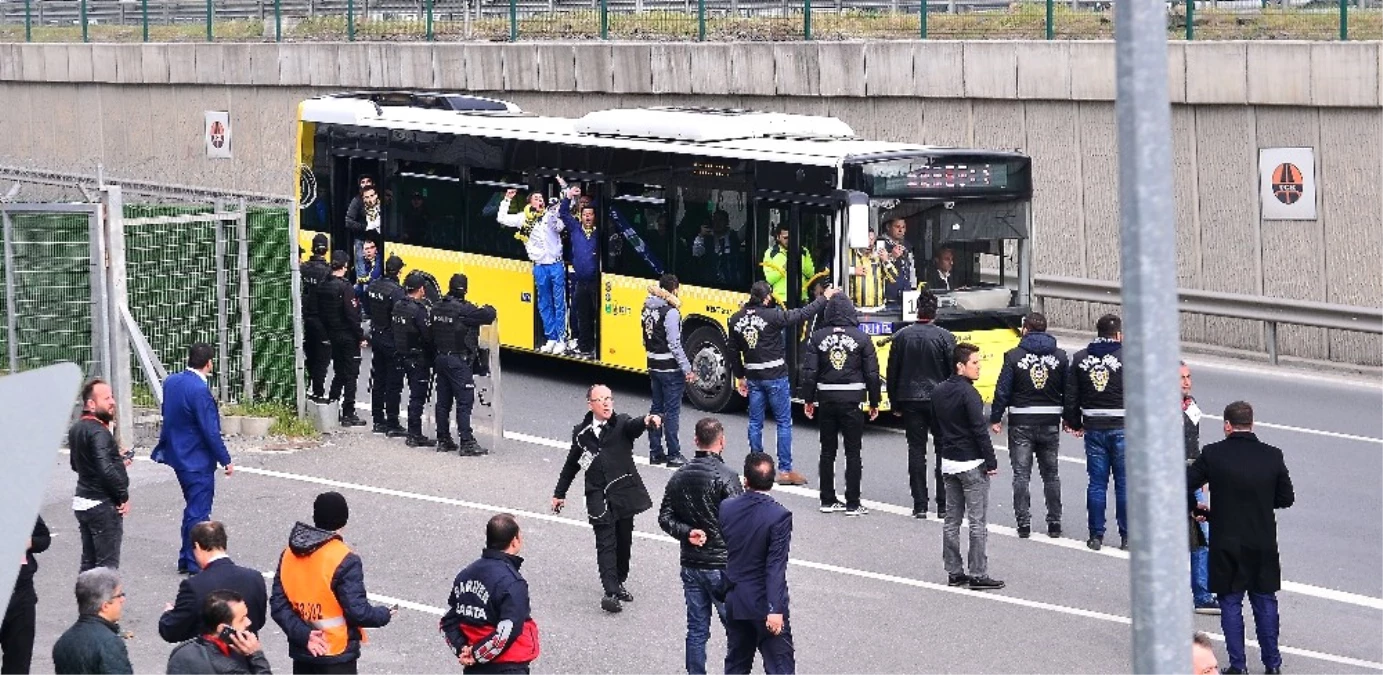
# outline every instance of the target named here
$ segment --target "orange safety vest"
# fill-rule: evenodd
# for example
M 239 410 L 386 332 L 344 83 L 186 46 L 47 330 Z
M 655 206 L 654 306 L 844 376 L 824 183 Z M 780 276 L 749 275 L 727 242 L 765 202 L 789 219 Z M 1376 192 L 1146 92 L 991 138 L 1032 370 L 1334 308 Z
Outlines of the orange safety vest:
M 331 588 L 331 580 L 345 557 L 351 550 L 341 539 L 332 539 L 308 556 L 302 557 L 293 554 L 290 548 L 286 548 L 281 556 L 279 574 L 281 586 L 296 614 L 314 629 L 323 631 L 328 643 L 328 656 L 336 656 L 345 652 L 350 639 L 344 610 Z M 362 645 L 368 641 L 364 631 L 359 629 L 359 639 Z

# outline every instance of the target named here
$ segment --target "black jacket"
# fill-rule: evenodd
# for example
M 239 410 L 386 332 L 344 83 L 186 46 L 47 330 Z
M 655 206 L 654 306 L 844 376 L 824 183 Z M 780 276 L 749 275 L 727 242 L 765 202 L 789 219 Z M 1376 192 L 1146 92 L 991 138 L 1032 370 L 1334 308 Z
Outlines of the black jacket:
M 266 621 L 267 599 L 265 580 L 260 571 L 236 565 L 230 558 L 221 558 L 211 562 L 200 572 L 181 581 L 173 609 L 164 612 L 159 618 L 158 629 L 160 636 L 167 642 L 174 643 L 192 639 L 200 634 L 203 604 L 207 596 L 215 590 L 230 590 L 239 593 L 244 599 L 251 622 L 249 631 L 259 633 Z
M 220 646 L 201 636 L 178 645 L 170 654 L 166 671 L 168 675 L 243 674 L 252 674 L 259 675 L 272 673 L 271 667 L 262 650 L 247 657 L 231 649 L 227 653 L 222 651 Z
M 366 294 L 368 305 L 368 313 L 371 319 L 371 341 L 374 348 L 392 349 L 394 345 L 392 316 L 397 302 L 406 295 L 396 277 L 383 276 L 372 281 L 367 287 Z
M 342 608 L 347 622 L 349 640 L 344 653 L 334 656 L 313 657 L 307 650 L 307 643 L 313 628 L 298 615 L 285 593 L 276 569 L 270 604 L 271 618 L 279 625 L 287 638 L 290 660 L 318 665 L 350 662 L 359 658 L 361 629 L 383 627 L 390 622 L 392 615 L 387 607 L 370 605 L 364 581 L 362 560 L 353 552 L 346 555 L 332 575 L 330 586 Z M 293 555 L 308 556 L 332 539 L 341 538 L 338 534 L 297 522 L 291 531 L 288 549 Z
M 1064 408 L 1064 420 L 1073 430 L 1092 429 L 1103 430 L 1124 428 L 1123 369 L 1120 343 L 1111 339 L 1097 338 L 1084 350 L 1079 351 L 1073 356 L 1067 381 Z
M 983 409 L 983 400 L 971 381 L 958 374 L 938 385 L 933 392 L 932 403 L 934 418 L 938 428 L 941 458 L 957 461 L 985 460 L 982 468 L 986 471 L 996 470 L 998 466 Z
M 666 486 L 658 518 L 660 528 L 681 543 L 681 564 L 685 567 L 704 569 L 725 569 L 727 554 L 719 523 L 719 505 L 723 500 L 742 494 L 743 488 L 738 475 L 726 466 L 721 454 L 702 451 L 698 451 L 692 460 L 676 471 Z M 702 546 L 694 546 L 687 541 L 693 529 L 703 530 L 707 538 Z
M 1034 332 L 1023 336 L 1018 346 L 1006 352 L 997 382 L 990 417 L 990 423 L 1000 423 L 1007 408 L 1009 415 L 1009 424 L 1013 426 L 1058 426 L 1064 412 L 1065 385 L 1069 364 L 1066 353 L 1057 347 L 1057 339 L 1044 332 Z
M 394 347 L 399 355 L 408 358 L 426 358 L 432 349 L 428 306 L 424 300 L 418 300 L 405 296 L 394 307 L 392 315 Z
M 55 672 L 61 675 L 119 675 L 132 674 L 134 670 L 130 662 L 125 641 L 120 635 L 120 627 L 96 615 L 83 615 L 78 618 L 75 624 L 65 631 L 53 645 L 52 656 Z
M 470 646 L 477 664 L 494 663 L 529 663 L 537 657 L 538 645 L 537 627 L 531 616 L 529 588 L 519 571 L 524 559 L 501 551 L 486 549 L 478 560 L 471 563 L 456 576 L 448 601 L 448 610 L 439 621 L 439 628 L 454 653 L 459 655 L 463 647 Z
M 494 322 L 497 317 L 497 311 L 490 305 L 477 305 L 460 296 L 449 293 L 431 308 L 429 321 L 431 342 L 438 355 L 455 354 L 460 356 L 464 359 L 475 356 L 479 348 L 478 342 L 479 328 Z
M 1188 467 L 1200 456 L 1199 433 L 1199 426 L 1197 422 L 1193 422 L 1188 410 L 1191 405 L 1197 405 L 1193 397 L 1187 396 L 1182 400 L 1183 414 L 1183 426 L 1186 462 Z M 1195 515 L 1193 512 L 1190 516 L 1190 536 L 1189 541 L 1191 550 L 1209 545 L 1195 518 Z M 1192 486 L 1192 492 L 1201 486 Z
M 1271 593 L 1281 589 L 1281 578 L 1275 509 L 1290 508 L 1294 503 L 1294 489 L 1280 448 L 1260 442 L 1252 432 L 1234 432 L 1221 441 L 1204 447 L 1199 458 L 1187 469 L 1187 484 L 1190 492 L 1209 482 L 1212 499 L 1210 513 L 1209 590 L 1214 593 L 1248 592 Z
M 336 342 L 354 341 L 358 343 L 364 340 L 359 303 L 353 285 L 343 277 L 331 276 L 319 287 L 319 314 L 330 340 Z
M 380 229 L 376 231 L 369 231 L 362 196 L 356 195 L 348 205 L 344 221 L 345 229 L 353 233 L 357 239 L 367 239 L 373 241 L 378 245 L 383 246 L 383 233 L 389 230 L 389 210 L 382 200 L 382 193 L 379 205 L 380 213 Z
M 26 561 L 21 567 L 11 599 L 11 605 L 18 599 L 37 602 L 33 582 L 34 576 L 38 568 L 38 563 L 34 554 L 46 551 L 51 543 L 51 534 L 42 518 L 38 515 L 31 537 L 31 543 L 26 552 Z
M 876 349 L 871 338 L 858 328 L 858 319 L 854 305 L 846 294 L 836 294 L 829 300 L 824 316 L 825 327 L 813 333 L 803 358 L 799 395 L 802 400 L 811 403 L 859 403 L 868 400 L 870 408 L 877 408 L 881 399 L 881 383 Z
M 893 335 L 890 341 L 890 352 L 887 365 L 887 388 L 891 402 L 930 402 L 934 387 L 954 373 L 953 354 L 956 343 L 954 335 L 948 330 L 929 322 L 918 322 L 904 328 Z
M 85 413 L 69 430 L 68 440 L 70 467 L 78 474 L 74 496 L 119 505 L 129 500 L 129 480 L 125 465 L 116 441 L 107 426 L 98 419 Z
M 824 297 L 819 297 L 806 306 L 791 310 L 785 310 L 776 305 L 766 306 L 759 302 L 748 302 L 738 311 L 730 317 L 728 336 L 728 356 L 733 377 L 762 381 L 778 379 L 787 377 L 785 330 L 788 326 L 801 322 L 825 309 L 826 305 Z
M 592 523 L 607 524 L 620 519 L 631 517 L 652 507 L 651 499 L 633 461 L 633 444 L 646 430 L 644 420 L 617 413 L 603 424 L 598 437 L 591 428 L 593 413 L 588 412 L 582 422 L 573 428 L 571 448 L 561 472 L 553 496 L 563 500 L 578 471 L 586 464 L 584 489 L 588 517 Z
M 330 267 L 326 260 L 323 256 L 314 256 L 300 265 L 300 284 L 302 315 L 304 319 L 315 319 L 319 317 L 319 293 L 321 284 L 330 276 Z

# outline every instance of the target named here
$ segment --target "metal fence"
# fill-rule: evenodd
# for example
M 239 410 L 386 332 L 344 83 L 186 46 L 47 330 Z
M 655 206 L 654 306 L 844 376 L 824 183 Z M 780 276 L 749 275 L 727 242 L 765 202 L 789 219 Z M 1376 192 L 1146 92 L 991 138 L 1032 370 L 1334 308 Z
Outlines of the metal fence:
M 600 39 L 663 41 L 710 40 L 763 41 L 877 39 L 1112 39 L 1115 30 L 1112 0 L 0 0 L 0 42 L 153 41 L 378 41 Z M 1383 0 L 1174 0 L 1166 4 L 1166 32 L 1171 39 L 1383 39 Z

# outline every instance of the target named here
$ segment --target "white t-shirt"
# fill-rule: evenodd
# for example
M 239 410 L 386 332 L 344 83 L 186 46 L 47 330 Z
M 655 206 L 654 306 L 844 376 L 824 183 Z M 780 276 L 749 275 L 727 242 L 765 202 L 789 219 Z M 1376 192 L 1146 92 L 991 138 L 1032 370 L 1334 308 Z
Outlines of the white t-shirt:
M 942 458 L 941 463 L 941 473 L 948 475 L 962 473 L 981 466 L 985 460 L 981 459 L 962 461 L 958 461 Z

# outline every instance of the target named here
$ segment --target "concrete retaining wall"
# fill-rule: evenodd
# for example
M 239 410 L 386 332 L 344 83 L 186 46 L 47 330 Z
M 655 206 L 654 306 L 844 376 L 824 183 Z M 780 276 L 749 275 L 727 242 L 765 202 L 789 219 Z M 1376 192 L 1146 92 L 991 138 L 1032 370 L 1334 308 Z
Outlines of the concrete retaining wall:
M 280 194 L 292 190 L 293 115 L 298 101 L 323 92 L 354 88 L 431 88 L 469 91 L 504 98 L 536 113 L 576 116 L 595 109 L 649 105 L 733 106 L 838 116 L 864 136 L 889 140 L 1023 150 L 1034 157 L 1037 272 L 1117 280 L 1119 263 L 1113 44 L 1093 42 L 891 42 L 881 43 L 674 44 L 312 44 L 0 45 L 0 163 L 92 174 L 98 162 L 110 176 Z M 1383 295 L 1383 46 L 1379 43 L 1173 43 L 1169 55 L 1180 256 L 1175 274 L 1183 287 L 1377 307 Z M 1310 222 L 1261 219 L 1256 185 L 1259 147 L 1316 147 L 1320 218 Z M 1280 337 L 1283 354 L 1377 365 L 1383 362 L 1383 339 L 1285 326 Z M 1264 344 L 1259 323 L 1183 316 L 1183 339 L 1260 351 Z M 202 144 L 203 110 L 231 111 L 234 160 L 205 160 Z M 1103 309 L 1053 301 L 1048 310 L 1060 325 L 1086 328 Z

